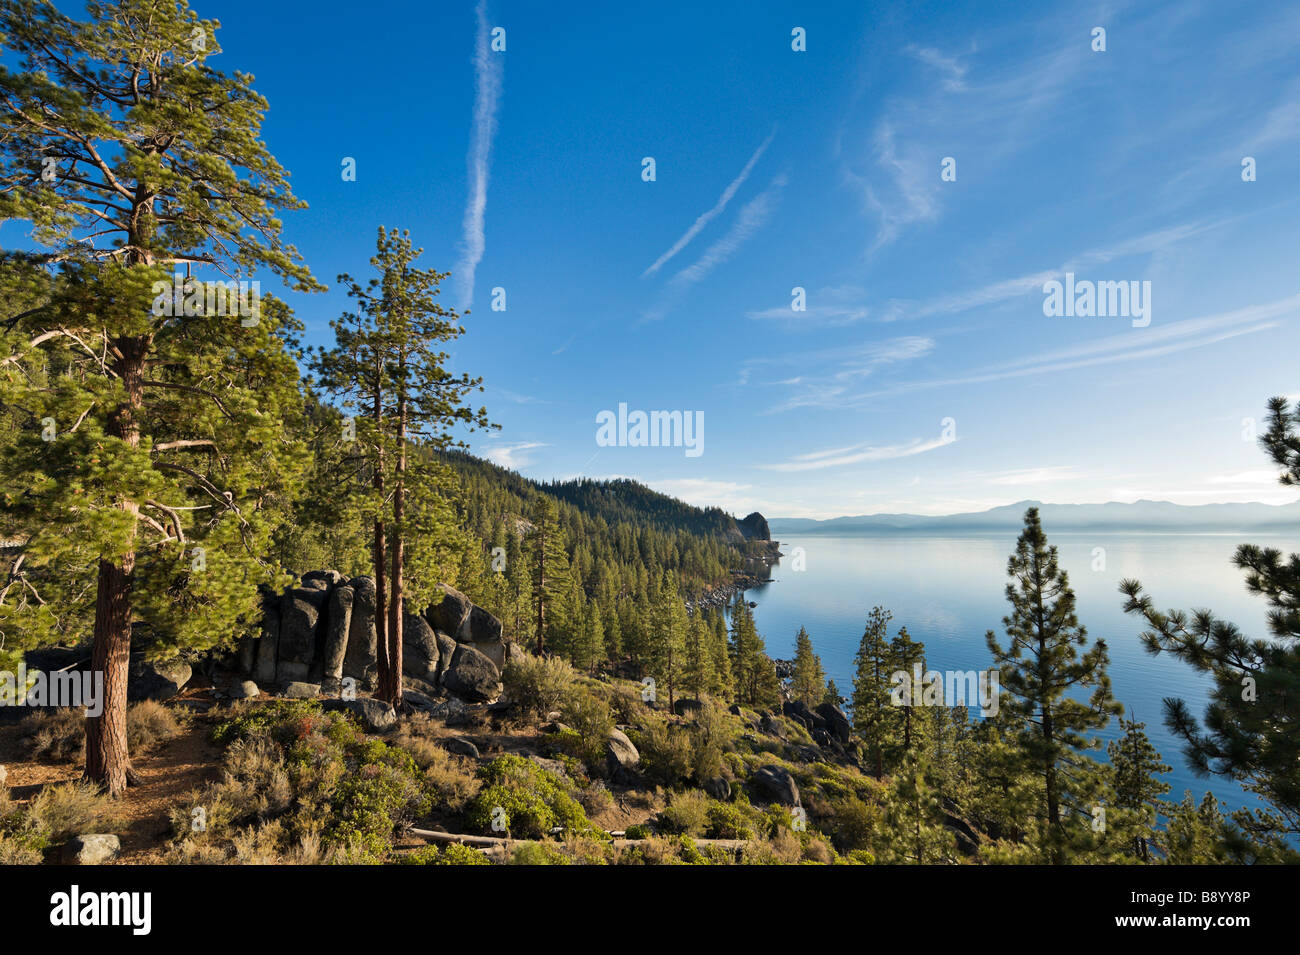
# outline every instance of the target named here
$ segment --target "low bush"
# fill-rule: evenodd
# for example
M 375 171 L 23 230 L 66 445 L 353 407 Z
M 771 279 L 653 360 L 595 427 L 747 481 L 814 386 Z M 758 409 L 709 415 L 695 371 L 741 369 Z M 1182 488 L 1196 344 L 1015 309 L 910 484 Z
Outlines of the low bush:
M 629 734 L 641 757 L 639 767 L 648 778 L 666 787 L 679 789 L 693 773 L 693 749 L 691 735 L 688 729 L 668 722 L 663 716 L 647 711 L 640 725 Z
M 657 828 L 664 833 L 697 836 L 703 835 L 709 822 L 708 810 L 711 801 L 704 793 L 694 790 L 689 790 L 673 796 L 671 802 L 658 815 L 656 819 Z
M 490 865 L 491 861 L 485 854 L 469 846 L 457 843 L 451 843 L 443 846 L 427 846 L 402 855 L 395 860 L 398 864 L 413 865 Z
M 570 860 L 554 843 L 538 842 L 526 842 L 516 847 L 508 860 L 509 865 L 570 865 Z
M 44 788 L 23 807 L 9 797 L 7 790 L 0 789 L 0 851 L 0 864 L 36 864 L 42 861 L 46 849 L 63 844 L 72 836 L 88 832 L 111 830 L 118 824 L 115 804 L 91 783 L 70 783 Z
M 25 752 L 30 758 L 54 762 L 81 762 L 85 755 L 85 715 L 83 709 L 73 707 L 33 713 L 19 724 Z M 129 750 L 133 754 L 142 754 L 160 743 L 175 738 L 182 731 L 183 723 L 170 709 L 155 701 L 147 700 L 129 705 L 127 713 L 127 733 Z
M 502 675 L 503 690 L 523 715 L 534 714 L 541 717 L 558 708 L 568 696 L 577 678 L 577 673 L 568 662 L 558 657 L 539 657 L 524 653 L 512 659 L 507 665 Z
M 607 741 L 614 724 L 609 705 L 603 700 L 584 690 L 575 690 L 561 706 L 562 721 L 576 734 L 576 754 L 587 766 L 594 767 L 603 766 Z
M 176 836 L 173 858 L 183 862 L 379 862 L 390 853 L 394 833 L 430 812 L 446 788 L 459 791 L 447 773 L 430 775 L 411 753 L 388 742 L 367 737 L 346 714 L 322 713 L 313 701 L 278 701 L 241 708 L 215 729 L 214 738 L 228 742 L 220 780 L 193 793 L 171 813 Z
M 558 777 L 525 758 L 509 755 L 496 758 L 480 767 L 478 775 L 484 787 L 470 800 L 466 814 L 466 824 L 485 833 L 491 830 L 494 818 L 501 819 L 512 837 L 537 839 L 549 835 L 553 828 L 560 827 L 572 832 L 585 832 L 593 829 L 582 807 Z

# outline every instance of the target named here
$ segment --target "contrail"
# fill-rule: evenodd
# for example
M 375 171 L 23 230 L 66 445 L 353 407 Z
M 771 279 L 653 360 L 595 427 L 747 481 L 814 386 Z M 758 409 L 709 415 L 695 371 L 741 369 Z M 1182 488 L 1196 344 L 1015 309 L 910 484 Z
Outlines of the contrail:
M 643 278 L 652 275 L 686 246 L 708 223 L 722 212 L 748 177 L 757 162 L 773 140 L 775 133 L 775 128 L 751 157 L 740 173 L 725 189 L 714 207 L 699 216 L 688 230 L 642 274 Z
M 743 206 L 730 230 L 711 245 L 696 262 L 680 270 L 667 282 L 659 304 L 643 312 L 641 321 L 655 321 L 663 318 L 689 287 L 701 281 L 715 268 L 726 261 L 747 241 L 765 225 L 774 210 L 781 193 L 788 181 L 786 174 L 781 173 L 758 195 Z
M 476 93 L 471 141 L 467 162 L 470 191 L 463 222 L 463 254 L 456 272 L 460 309 L 467 308 L 472 302 L 476 269 L 485 251 L 485 217 L 491 148 L 496 130 L 503 71 L 500 59 L 489 49 L 489 27 L 487 21 L 486 0 L 479 0 L 476 11 L 478 25 L 475 58 Z

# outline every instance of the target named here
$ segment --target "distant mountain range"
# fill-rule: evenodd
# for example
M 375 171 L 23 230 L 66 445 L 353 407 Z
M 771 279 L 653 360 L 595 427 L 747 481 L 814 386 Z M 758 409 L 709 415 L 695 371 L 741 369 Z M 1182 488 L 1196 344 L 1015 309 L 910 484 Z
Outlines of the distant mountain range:
M 1193 530 L 1262 531 L 1300 526 L 1300 502 L 1283 505 L 1255 503 L 1230 503 L 1189 506 L 1163 501 L 1140 500 L 1132 503 L 1072 504 L 1045 504 L 1035 501 L 1023 501 L 978 512 L 938 516 L 902 514 L 879 514 L 842 517 L 824 520 L 797 518 L 774 518 L 769 521 L 772 537 L 779 540 L 783 534 L 804 533 L 825 533 L 848 534 L 865 532 L 932 530 L 1006 530 L 1021 526 L 1026 508 L 1038 506 L 1044 528 L 1049 535 L 1053 530 L 1100 529 L 1119 531 L 1132 530 Z

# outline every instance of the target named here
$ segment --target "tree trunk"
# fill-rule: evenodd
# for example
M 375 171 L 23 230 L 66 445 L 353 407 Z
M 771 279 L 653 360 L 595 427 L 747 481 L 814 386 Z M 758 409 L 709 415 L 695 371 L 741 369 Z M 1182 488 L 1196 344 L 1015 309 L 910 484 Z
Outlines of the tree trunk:
M 103 675 L 103 707 L 100 716 L 87 718 L 85 775 L 88 780 L 104 787 L 110 796 L 119 796 L 127 786 L 130 766 L 126 728 L 127 691 L 131 627 L 131 575 L 134 565 L 134 554 L 129 554 L 120 564 L 105 559 L 99 562 L 91 672 Z
M 135 561 L 133 525 L 128 546 L 122 554 L 102 557 L 99 562 L 92 653 L 92 673 L 103 674 L 103 707 L 99 716 L 87 718 L 85 775 L 88 780 L 103 787 L 110 796 L 119 796 L 133 779 L 126 730 L 127 690 L 132 619 L 131 590 Z M 114 363 L 127 391 L 125 402 L 107 416 L 106 432 L 133 448 L 139 447 L 139 411 L 143 402 L 144 359 L 149 347 L 148 336 L 117 339 L 113 344 L 121 357 Z M 124 500 L 117 505 L 133 517 L 138 515 L 139 504 Z
M 397 418 L 397 441 L 395 471 L 393 517 L 393 537 L 391 547 L 391 598 L 389 602 L 388 634 L 389 646 L 387 672 L 381 675 L 380 698 L 388 702 L 398 711 L 402 705 L 403 630 L 404 588 L 404 482 L 406 462 L 405 438 L 407 405 L 405 394 L 401 394 L 398 401 Z
M 374 525 L 374 551 L 373 558 L 376 593 L 375 602 L 376 652 L 376 666 L 378 678 L 378 689 L 382 688 L 389 665 L 388 656 L 386 603 L 386 558 L 387 550 L 384 521 L 381 516 L 376 518 Z M 373 417 L 375 424 L 376 458 L 372 480 L 378 504 L 381 509 L 385 484 L 383 471 L 384 463 L 382 425 L 383 414 L 382 399 L 382 380 L 380 371 L 377 366 L 374 390 Z
M 546 574 L 546 530 L 544 520 L 539 521 L 538 534 L 538 551 L 539 569 L 538 574 L 536 655 L 541 656 L 544 652 L 545 600 Z
M 387 598 L 386 572 L 387 548 L 384 522 L 376 519 L 374 526 L 373 560 L 375 571 L 375 586 L 376 668 L 379 685 L 382 684 L 388 665 L 387 624 L 386 602 Z M 376 487 L 382 491 L 382 478 L 376 477 Z

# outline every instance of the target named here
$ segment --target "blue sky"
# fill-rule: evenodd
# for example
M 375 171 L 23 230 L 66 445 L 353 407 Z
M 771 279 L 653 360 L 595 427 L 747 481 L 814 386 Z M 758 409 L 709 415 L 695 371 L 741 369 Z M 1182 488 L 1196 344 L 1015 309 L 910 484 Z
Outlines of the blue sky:
M 199 0 L 198 13 L 221 20 L 219 68 L 250 72 L 272 106 L 263 134 L 310 210 L 286 215 L 285 229 L 319 279 L 333 286 L 340 270 L 365 275 L 377 225 L 409 228 L 431 267 L 454 271 L 444 295 L 473 307 L 454 365 L 486 379 L 485 401 L 501 432 L 473 440 L 474 450 L 535 478 L 631 476 L 694 503 L 782 516 L 974 510 L 1027 498 L 1061 502 L 1162 499 L 1185 503 L 1292 500 L 1242 426 L 1262 417 L 1268 395 L 1300 393 L 1300 5 L 1199 3 L 1038 5 L 820 3 L 653 4 L 393 3 L 301 5 Z M 1123 317 L 1045 317 L 1043 283 L 1070 271 L 1081 280 L 1151 282 L 1151 324 L 1140 329 Z M 703 413 L 704 449 L 597 446 L 596 415 L 619 406 Z M 335 290 L 288 297 L 318 344 L 347 300 Z M 485 49 L 492 27 L 505 28 L 506 52 Z M 356 158 L 357 181 L 342 181 L 342 157 Z M 1256 159 L 1257 181 L 1242 182 L 1244 156 Z M 943 158 L 956 159 L 956 181 L 941 181 Z M 806 30 L 806 51 L 791 50 L 793 28 Z M 806 311 L 791 310 L 793 288 L 806 290 Z M 1106 29 L 1106 52 L 1093 51 L 1093 28 Z M 490 309 L 495 287 L 506 290 L 506 311 Z M 645 156 L 655 157 L 656 181 L 642 181 Z M 951 417 L 956 440 L 940 437 Z

